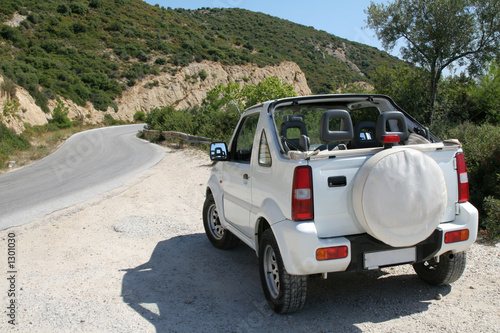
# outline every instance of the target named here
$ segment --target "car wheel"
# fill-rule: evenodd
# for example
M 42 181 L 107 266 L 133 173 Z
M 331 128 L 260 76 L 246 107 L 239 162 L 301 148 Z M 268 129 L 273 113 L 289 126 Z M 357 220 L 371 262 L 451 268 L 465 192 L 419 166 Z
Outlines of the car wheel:
M 459 253 L 439 255 L 439 262 L 434 258 L 430 260 L 413 264 L 413 267 L 420 279 L 432 285 L 446 285 L 454 282 L 460 278 L 464 271 L 466 266 L 466 252 L 459 252 Z
M 277 242 L 271 229 L 267 229 L 262 235 L 259 250 L 259 266 L 262 286 L 269 305 L 276 313 L 291 313 L 300 310 L 305 303 L 307 290 L 307 276 L 301 275 L 289 275 L 284 266 Z
M 239 239 L 221 225 L 217 207 L 213 197 L 210 193 L 206 198 L 203 209 L 203 223 L 206 234 L 211 243 L 216 247 L 220 249 L 230 249 L 235 247 L 239 243 Z

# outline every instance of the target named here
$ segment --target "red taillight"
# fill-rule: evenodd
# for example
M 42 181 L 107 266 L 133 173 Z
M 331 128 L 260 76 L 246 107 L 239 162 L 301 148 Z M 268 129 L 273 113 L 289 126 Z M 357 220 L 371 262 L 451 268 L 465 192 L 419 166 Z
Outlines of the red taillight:
M 399 143 L 401 141 L 399 136 L 397 135 L 384 135 L 382 138 L 384 144 L 389 143 Z
M 314 218 L 313 199 L 312 176 L 312 169 L 308 166 L 300 166 L 295 169 L 292 192 L 292 220 L 297 221 L 311 220 Z
M 316 250 L 316 259 L 319 261 L 325 260 L 329 260 L 345 258 L 348 256 L 348 247 L 346 246 L 339 246 L 337 247 L 321 248 Z
M 469 231 L 468 229 L 464 229 L 462 230 L 454 231 L 446 233 L 444 239 L 445 243 L 452 243 L 464 241 L 469 239 Z
M 461 203 L 469 201 L 469 187 L 467 170 L 464 155 L 463 153 L 457 153 L 456 156 L 457 169 L 458 183 L 458 202 Z

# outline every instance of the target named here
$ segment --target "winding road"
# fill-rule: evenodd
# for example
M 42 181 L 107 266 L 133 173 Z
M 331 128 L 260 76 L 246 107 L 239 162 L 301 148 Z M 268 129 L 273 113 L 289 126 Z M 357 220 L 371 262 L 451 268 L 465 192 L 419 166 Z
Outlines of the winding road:
M 102 128 L 79 133 L 72 136 L 54 153 L 41 160 L 20 169 L 0 175 L 0 230 L 24 224 L 53 212 L 87 200 L 98 194 L 106 192 L 122 185 L 136 174 L 157 164 L 165 156 L 166 150 L 136 137 L 137 132 L 143 128 L 141 124 Z

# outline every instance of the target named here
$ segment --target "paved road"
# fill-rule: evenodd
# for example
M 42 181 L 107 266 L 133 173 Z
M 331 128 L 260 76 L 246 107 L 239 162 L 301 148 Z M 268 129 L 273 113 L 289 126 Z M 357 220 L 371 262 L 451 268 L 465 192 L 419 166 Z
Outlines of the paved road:
M 87 200 L 98 194 L 103 193 L 118 187 L 138 173 L 151 167 L 160 161 L 165 156 L 165 150 L 158 146 L 149 143 L 136 137 L 137 132 L 142 129 L 143 125 L 129 125 L 97 129 L 79 133 L 72 136 L 54 153 L 44 159 L 15 171 L 0 175 L 0 230 L 30 222 L 54 211 L 62 209 Z

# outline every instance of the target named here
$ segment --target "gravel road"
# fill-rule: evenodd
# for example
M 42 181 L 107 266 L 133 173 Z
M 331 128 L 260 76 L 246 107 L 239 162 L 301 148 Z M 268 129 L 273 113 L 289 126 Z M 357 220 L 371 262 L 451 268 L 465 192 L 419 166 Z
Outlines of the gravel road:
M 255 252 L 241 244 L 231 252 L 214 249 L 204 235 L 201 218 L 205 186 L 210 170 L 210 162 L 207 156 L 196 151 L 167 149 L 164 159 L 154 167 L 141 173 L 121 187 L 22 226 L 0 231 L 1 249 L 0 267 L 3 274 L 0 285 L 1 305 L 0 331 L 47 332 L 289 332 L 500 332 L 500 246 L 475 244 L 469 252 L 469 263 L 463 277 L 451 286 L 431 287 L 420 281 L 409 266 L 405 266 L 364 273 L 330 274 L 327 280 L 311 278 L 305 308 L 292 315 L 276 315 L 268 309 L 261 289 Z M 9 268 L 7 252 L 14 238 L 15 263 Z M 15 325 L 8 323 L 13 312 L 15 316 Z M 7 309 L 15 301 L 15 310 Z M 14 290 L 15 296 L 9 296 L 9 289 Z

